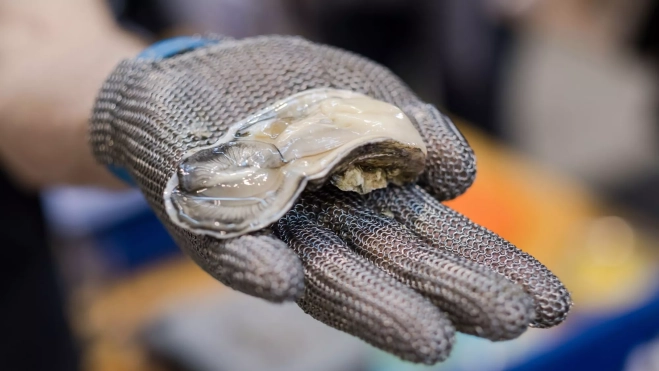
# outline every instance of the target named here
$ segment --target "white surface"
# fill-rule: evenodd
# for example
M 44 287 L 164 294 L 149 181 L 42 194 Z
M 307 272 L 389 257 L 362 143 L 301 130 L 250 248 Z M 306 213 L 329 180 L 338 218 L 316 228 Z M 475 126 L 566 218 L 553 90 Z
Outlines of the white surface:
M 242 294 L 225 291 L 215 297 L 183 302 L 168 311 L 147 334 L 147 338 L 154 348 L 164 351 L 193 369 L 201 371 L 221 371 L 226 370 L 259 371 L 265 370 L 274 371 L 339 371 L 362 370 L 367 356 L 374 349 L 358 339 L 326 326 L 307 315 L 294 303 L 274 304 Z
M 506 130 L 517 146 L 535 157 L 596 185 L 613 186 L 650 168 L 656 167 L 659 156 L 655 111 L 657 99 L 656 77 L 639 61 L 615 52 L 590 50 L 587 45 L 571 44 L 569 40 L 556 40 L 526 35 L 520 42 L 512 56 L 507 73 L 507 91 L 503 98 L 505 114 L 502 121 L 507 125 Z

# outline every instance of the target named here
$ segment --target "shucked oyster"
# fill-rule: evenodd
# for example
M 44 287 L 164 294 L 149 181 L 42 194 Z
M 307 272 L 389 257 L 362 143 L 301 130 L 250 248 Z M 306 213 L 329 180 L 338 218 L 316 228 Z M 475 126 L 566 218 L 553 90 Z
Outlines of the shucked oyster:
M 233 125 L 221 139 L 211 146 L 194 149 L 185 155 L 176 173 L 170 180 L 164 194 L 166 209 L 171 219 L 178 225 L 194 232 L 222 238 L 228 238 L 264 228 L 284 215 L 292 206 L 305 187 L 318 187 L 328 180 L 342 190 L 367 193 L 374 189 L 386 187 L 389 182 L 397 184 L 414 181 L 424 166 L 426 150 L 421 137 L 408 117 L 397 107 L 351 91 L 331 89 L 315 89 L 296 94 L 269 107 Z

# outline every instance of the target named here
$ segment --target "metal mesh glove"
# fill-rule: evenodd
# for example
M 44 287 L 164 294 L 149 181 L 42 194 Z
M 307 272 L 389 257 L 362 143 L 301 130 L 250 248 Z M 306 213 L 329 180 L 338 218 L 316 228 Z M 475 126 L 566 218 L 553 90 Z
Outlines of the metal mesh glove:
M 126 168 L 143 192 L 153 209 L 182 249 L 207 272 L 232 288 L 275 302 L 294 300 L 313 317 L 407 360 L 432 364 L 448 357 L 456 330 L 496 340 L 515 338 L 530 326 L 549 327 L 562 322 L 571 306 L 570 296 L 556 277 L 532 257 L 438 202 L 461 194 L 471 185 L 476 171 L 472 150 L 450 121 L 431 106 L 423 103 L 392 73 L 373 62 L 341 50 L 290 37 L 261 37 L 243 40 L 222 39 L 221 43 L 157 61 L 135 59 L 122 62 L 107 80 L 97 100 L 91 123 L 91 141 L 96 157 L 105 164 Z M 414 120 L 429 149 L 426 169 L 417 186 L 391 187 L 362 196 L 327 186 L 319 191 L 305 193 L 294 208 L 270 229 L 228 241 L 189 233 L 170 222 L 164 209 L 163 191 L 185 152 L 192 148 L 216 142 L 231 124 L 281 99 L 304 90 L 322 87 L 353 90 L 396 105 Z

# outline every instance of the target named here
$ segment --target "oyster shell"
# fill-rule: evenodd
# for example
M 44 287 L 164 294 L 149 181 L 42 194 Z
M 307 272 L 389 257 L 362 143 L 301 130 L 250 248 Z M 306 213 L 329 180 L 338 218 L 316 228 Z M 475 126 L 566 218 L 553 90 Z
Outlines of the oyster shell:
M 192 150 L 184 156 L 177 171 L 169 181 L 164 193 L 165 206 L 169 217 L 178 225 L 195 233 L 211 235 L 220 238 L 231 238 L 266 227 L 280 218 L 289 210 L 305 187 L 319 187 L 328 180 L 342 190 L 366 193 L 391 183 L 400 184 L 413 181 L 423 170 L 427 150 L 421 137 L 408 117 L 397 107 L 355 92 L 327 88 L 311 90 L 296 94 L 269 107 L 233 125 L 221 139 L 213 145 Z

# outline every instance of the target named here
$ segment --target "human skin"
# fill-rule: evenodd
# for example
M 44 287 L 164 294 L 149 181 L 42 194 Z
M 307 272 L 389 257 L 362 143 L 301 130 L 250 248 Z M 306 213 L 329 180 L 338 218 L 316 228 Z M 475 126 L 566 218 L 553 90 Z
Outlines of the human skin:
M 147 44 L 117 26 L 104 2 L 100 0 L 34 0 L 26 1 L 0 0 L 0 164 L 19 185 L 35 190 L 48 186 L 63 184 L 78 185 L 98 185 L 113 188 L 124 187 L 104 167 L 96 163 L 88 143 L 88 121 L 96 95 L 105 79 L 120 60 L 133 57 Z

